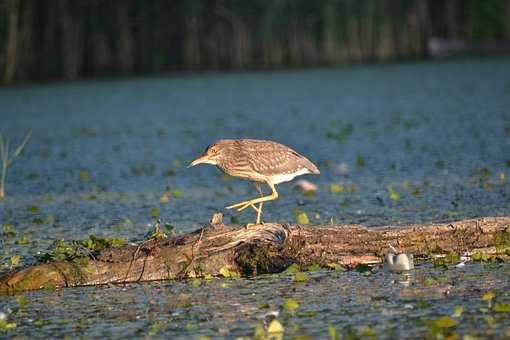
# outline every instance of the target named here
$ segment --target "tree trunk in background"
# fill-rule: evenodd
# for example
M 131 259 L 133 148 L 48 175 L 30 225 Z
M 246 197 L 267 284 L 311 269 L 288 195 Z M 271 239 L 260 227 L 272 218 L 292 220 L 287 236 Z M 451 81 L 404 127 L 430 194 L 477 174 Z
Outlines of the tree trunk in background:
M 424 57 L 428 54 L 427 43 L 431 37 L 464 40 L 467 46 L 479 46 L 487 42 L 500 45 L 502 50 L 510 45 L 510 0 L 468 1 L 409 0 L 405 1 L 387 0 L 330 0 L 310 1 L 294 0 L 243 2 L 228 0 L 175 0 L 171 2 L 160 0 L 145 1 L 141 0 L 108 1 L 100 0 L 79 1 L 65 0 L 44 1 L 33 0 L 2 0 L 0 5 L 0 66 L 2 81 L 7 84 L 18 80 L 70 78 L 108 74 L 126 74 L 132 72 L 157 72 L 182 69 L 193 70 L 258 67 L 282 67 L 309 66 L 350 62 L 392 60 L 397 58 Z
M 19 19 L 19 0 L 7 0 L 7 25 L 6 30 L 7 34 L 5 39 L 6 43 L 5 64 L 4 68 L 3 81 L 5 83 L 11 83 L 14 77 L 16 71 L 18 52 L 19 37 L 18 36 L 19 29 L 18 25 Z
M 123 73 L 127 73 L 133 70 L 134 61 L 133 60 L 133 43 L 129 12 L 129 3 L 126 1 L 121 1 L 115 4 L 117 9 L 115 20 L 115 31 L 118 37 L 117 41 L 116 58 L 119 72 Z
M 504 20 L 505 28 L 505 39 L 508 41 L 510 41 L 510 0 L 506 0 L 505 3 L 505 11 L 504 18 L 505 16 L 506 20 Z
M 82 18 L 77 17 L 70 12 L 68 0 L 60 0 L 59 14 L 60 20 L 62 39 L 62 65 L 64 76 L 67 79 L 71 80 L 79 77 L 82 65 L 84 42 Z
M 199 20 L 196 16 L 193 16 L 186 18 L 185 23 L 186 23 L 185 30 L 183 58 L 184 62 L 185 68 L 191 70 L 199 69 L 201 64 L 200 47 L 200 43 L 199 39 L 200 35 L 199 26 Z

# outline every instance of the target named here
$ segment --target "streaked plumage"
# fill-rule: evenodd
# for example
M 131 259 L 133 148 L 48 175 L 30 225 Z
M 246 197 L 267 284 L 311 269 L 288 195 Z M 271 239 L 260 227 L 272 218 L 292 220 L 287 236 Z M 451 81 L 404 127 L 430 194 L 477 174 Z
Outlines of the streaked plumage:
M 251 205 L 258 212 L 257 223 L 260 223 L 260 216 L 262 208 L 262 202 L 275 199 L 279 197 L 273 185 L 292 180 L 296 176 L 307 174 L 320 174 L 318 168 L 308 159 L 294 150 L 284 145 L 274 142 L 265 140 L 245 139 L 231 140 L 226 139 L 220 140 L 209 146 L 199 158 L 190 163 L 190 167 L 201 163 L 206 163 L 215 165 L 227 174 L 256 182 L 264 182 L 268 184 L 273 192 L 271 195 L 247 201 L 226 208 L 240 208 L 237 210 L 242 210 Z M 258 209 L 253 205 L 257 203 L 260 204 Z

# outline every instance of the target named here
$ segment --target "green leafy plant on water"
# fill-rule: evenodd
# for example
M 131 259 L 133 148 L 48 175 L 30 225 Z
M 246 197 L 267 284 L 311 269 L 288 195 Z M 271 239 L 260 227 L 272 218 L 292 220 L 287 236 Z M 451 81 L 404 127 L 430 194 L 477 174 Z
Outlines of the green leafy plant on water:
M 283 310 L 288 313 L 292 315 L 299 306 L 299 303 L 294 299 L 293 298 L 289 298 L 285 300 L 282 306 Z
M 430 320 L 428 323 L 429 332 L 432 338 L 442 338 L 447 337 L 452 334 L 459 322 L 453 318 L 449 316 L 443 316 L 435 320 Z
M 301 225 L 306 225 L 310 223 L 310 220 L 308 216 L 305 212 L 295 208 L 294 213 L 296 220 L 296 222 Z
M 352 133 L 354 129 L 352 124 L 348 124 L 340 128 L 335 131 L 329 131 L 324 134 L 327 139 L 331 139 L 335 140 L 340 143 L 343 143 L 348 136 Z
M 48 252 L 39 257 L 41 262 L 66 261 L 75 262 L 81 259 L 89 258 L 92 253 L 111 247 L 118 247 L 126 244 L 125 240 L 121 238 L 100 238 L 91 234 L 87 239 L 79 241 L 72 241 L 58 240 L 53 243 Z
M 16 158 L 20 155 L 28 141 L 31 135 L 31 131 L 29 131 L 25 137 L 11 155 L 9 153 L 10 143 L 9 139 L 0 134 L 0 160 L 1 164 L 0 173 L 0 201 L 5 198 L 5 182 L 7 171 L 9 167 Z
M 13 329 L 17 327 L 16 323 L 12 322 L 10 322 L 4 319 L 0 319 L 0 331 L 8 331 Z

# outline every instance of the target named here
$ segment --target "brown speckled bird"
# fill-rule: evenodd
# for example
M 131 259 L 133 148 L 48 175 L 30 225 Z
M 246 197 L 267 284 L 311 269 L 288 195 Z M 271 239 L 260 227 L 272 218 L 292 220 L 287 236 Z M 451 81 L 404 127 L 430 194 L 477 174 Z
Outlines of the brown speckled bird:
M 204 163 L 215 165 L 228 175 L 252 181 L 261 197 L 231 205 L 225 208 L 241 211 L 251 206 L 257 211 L 257 224 L 260 224 L 263 202 L 274 200 L 278 198 L 278 194 L 274 185 L 284 182 L 289 181 L 297 176 L 305 174 L 320 174 L 319 170 L 312 162 L 289 147 L 272 141 L 248 139 L 228 140 L 219 140 L 206 148 L 205 152 L 199 157 L 190 163 L 189 167 Z M 259 185 L 264 181 L 271 189 L 272 193 L 264 197 Z

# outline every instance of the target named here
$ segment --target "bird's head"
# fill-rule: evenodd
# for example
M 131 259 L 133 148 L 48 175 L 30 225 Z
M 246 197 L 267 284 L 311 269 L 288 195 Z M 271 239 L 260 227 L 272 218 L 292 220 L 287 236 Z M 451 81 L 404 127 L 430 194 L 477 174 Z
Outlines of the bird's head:
M 200 164 L 210 164 L 217 165 L 222 156 L 222 149 L 218 142 L 208 146 L 202 155 L 201 155 L 190 163 L 187 168 Z

